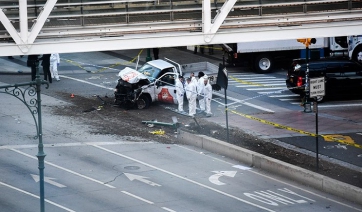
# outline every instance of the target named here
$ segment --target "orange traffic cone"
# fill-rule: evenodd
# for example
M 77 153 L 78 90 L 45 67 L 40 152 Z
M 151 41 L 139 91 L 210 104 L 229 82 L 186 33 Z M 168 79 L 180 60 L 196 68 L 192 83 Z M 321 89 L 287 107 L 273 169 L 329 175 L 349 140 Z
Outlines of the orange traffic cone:
M 74 98 L 74 94 L 70 94 L 72 95 L 69 97 Z

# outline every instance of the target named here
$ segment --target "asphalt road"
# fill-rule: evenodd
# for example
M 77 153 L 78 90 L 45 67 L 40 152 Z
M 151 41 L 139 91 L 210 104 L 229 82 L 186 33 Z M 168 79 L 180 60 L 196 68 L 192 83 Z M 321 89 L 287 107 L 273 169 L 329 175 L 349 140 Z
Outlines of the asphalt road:
M 103 53 L 95 54 L 91 57 L 83 54 L 78 55 L 80 61 L 82 57 L 88 65 L 83 64 L 82 68 L 72 69 L 70 64 L 61 64 L 61 81 L 52 83 L 49 89 L 43 89 L 47 104 L 43 108 L 45 139 L 47 139 L 45 172 L 46 182 L 46 209 L 52 211 L 242 211 L 362 211 L 361 206 L 357 206 L 349 202 L 295 183 L 278 176 L 273 176 L 260 170 L 250 168 L 226 158 L 188 146 L 160 144 L 156 142 L 138 142 L 126 141 L 119 137 L 96 135 L 90 135 L 87 131 L 87 126 L 80 125 L 77 121 L 49 115 L 49 106 L 67 104 L 57 99 L 56 94 L 60 91 L 85 96 L 111 96 L 117 79 L 118 70 L 102 70 L 102 64 L 115 64 L 118 59 Z M 39 211 L 39 185 L 37 181 L 38 165 L 36 156 L 37 150 L 37 140 L 33 138 L 35 129 L 33 121 L 22 103 L 6 95 L 1 97 L 0 120 L 3 124 L 0 130 L 0 170 L 0 188 L 2 194 L 0 198 L 0 206 L 5 211 Z M 249 90 L 231 82 L 229 95 L 230 107 L 248 114 L 268 113 L 267 110 L 280 111 L 293 108 L 300 110 L 300 106 L 282 100 L 278 97 L 272 97 L 260 94 L 261 90 Z M 2 75 L 0 81 L 10 83 L 28 81 L 29 75 Z M 224 105 L 221 91 L 218 102 L 213 102 L 213 110 L 216 117 Z M 265 77 L 282 78 L 278 72 Z M 287 143 L 296 137 L 284 137 Z M 360 100 L 352 100 L 348 103 L 359 104 Z M 248 105 L 239 100 L 249 98 Z M 233 73 L 233 76 L 244 74 L 248 75 L 253 73 Z M 97 61 L 97 67 L 91 64 L 92 59 Z M 358 137 L 353 137 L 358 142 Z

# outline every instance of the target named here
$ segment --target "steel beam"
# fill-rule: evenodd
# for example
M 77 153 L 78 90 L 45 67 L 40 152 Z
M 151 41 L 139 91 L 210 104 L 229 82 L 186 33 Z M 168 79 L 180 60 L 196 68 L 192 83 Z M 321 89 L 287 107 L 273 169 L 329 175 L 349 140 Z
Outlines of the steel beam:
M 63 53 L 82 52 L 101 51 L 127 49 L 138 49 L 158 47 L 169 47 L 178 46 L 199 45 L 204 43 L 204 32 L 165 32 L 146 34 L 130 34 L 119 37 L 107 37 L 101 38 L 96 36 L 67 38 L 60 40 L 56 38 L 52 39 L 41 39 L 41 41 L 34 43 L 28 54 L 39 54 L 55 52 Z M 271 26 L 236 29 L 220 29 L 209 44 L 218 44 L 228 42 L 249 42 L 268 41 L 290 39 L 296 39 L 302 37 L 323 37 L 346 36 L 353 34 L 362 34 L 362 21 L 345 21 L 347 22 L 310 24 L 295 26 Z M 6 44 L 8 45 L 0 45 L 0 56 L 6 56 L 10 53 L 13 55 L 19 55 L 23 53 L 14 45 Z
M 47 1 L 37 19 L 35 24 L 33 26 L 29 35 L 27 44 L 32 45 L 35 40 L 43 26 L 53 8 L 57 1 L 58 0 L 47 0 Z

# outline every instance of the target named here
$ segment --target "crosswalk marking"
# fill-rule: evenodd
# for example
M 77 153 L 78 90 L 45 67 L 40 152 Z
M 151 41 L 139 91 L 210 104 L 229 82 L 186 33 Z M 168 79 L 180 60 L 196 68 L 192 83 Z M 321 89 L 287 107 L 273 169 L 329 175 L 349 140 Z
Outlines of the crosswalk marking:
M 234 87 L 240 87 L 238 88 L 243 87 L 258 87 L 256 86 L 261 87 L 258 85 L 239 85 Z M 275 84 L 265 84 L 265 87 L 272 86 L 276 86 L 283 85 L 286 83 L 282 84 L 284 83 L 277 83 Z
M 277 77 L 265 75 L 255 74 L 231 74 L 229 81 L 229 85 L 238 88 L 244 88 L 249 91 L 254 91 L 259 94 L 267 96 L 272 98 L 276 98 L 284 102 L 288 102 L 292 104 L 300 104 L 300 96 L 297 94 L 292 94 L 290 93 L 284 94 L 281 92 L 285 92 L 288 90 L 285 83 L 285 79 Z M 245 81 L 245 83 L 242 82 Z M 277 91 L 280 90 L 280 92 Z
M 286 88 L 287 87 L 262 87 L 260 88 L 254 88 L 246 89 L 252 91 L 269 90 L 282 90 Z

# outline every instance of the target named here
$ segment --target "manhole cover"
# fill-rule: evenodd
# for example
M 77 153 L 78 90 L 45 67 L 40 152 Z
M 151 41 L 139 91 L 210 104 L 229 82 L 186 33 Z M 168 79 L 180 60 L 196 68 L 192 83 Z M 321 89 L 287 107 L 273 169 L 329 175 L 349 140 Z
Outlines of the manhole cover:
M 131 170 L 137 170 L 141 168 L 137 166 L 127 166 L 125 167 L 124 168 L 124 169 Z

